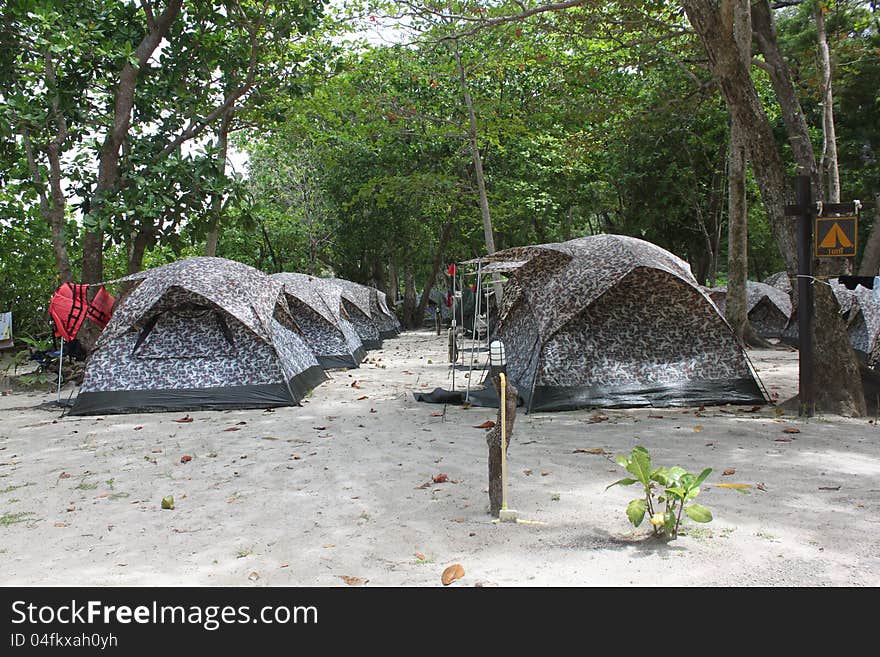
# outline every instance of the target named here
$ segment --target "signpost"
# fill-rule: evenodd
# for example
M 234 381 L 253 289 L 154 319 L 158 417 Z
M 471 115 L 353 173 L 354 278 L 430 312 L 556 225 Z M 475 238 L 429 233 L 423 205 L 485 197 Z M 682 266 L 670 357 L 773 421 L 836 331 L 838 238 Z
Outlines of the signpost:
M 859 202 L 820 205 L 821 211 L 817 213 L 817 205 L 813 200 L 810 176 L 801 175 L 796 177 L 796 203 L 785 207 L 785 215 L 798 218 L 797 239 L 798 265 L 797 280 L 798 302 L 799 362 L 799 383 L 800 415 L 812 416 L 815 412 L 813 348 L 812 338 L 814 307 L 812 263 L 812 257 L 855 257 L 857 250 L 857 235 Z M 816 238 L 815 249 L 811 249 L 814 226 Z

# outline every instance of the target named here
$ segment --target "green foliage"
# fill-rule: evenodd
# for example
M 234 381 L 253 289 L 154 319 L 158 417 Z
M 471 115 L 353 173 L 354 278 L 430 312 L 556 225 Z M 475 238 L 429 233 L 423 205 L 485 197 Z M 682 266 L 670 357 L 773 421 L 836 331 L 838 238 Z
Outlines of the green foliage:
M 699 475 L 695 475 L 677 466 L 669 468 L 653 466 L 651 456 L 643 446 L 637 446 L 630 452 L 629 456 L 619 455 L 614 460 L 634 476 L 621 479 L 609 485 L 606 490 L 616 485 L 627 486 L 641 484 L 644 496 L 631 500 L 626 509 L 627 518 L 636 527 L 640 526 L 646 516 L 652 526 L 654 536 L 663 536 L 669 539 L 677 538 L 683 512 L 693 521 L 706 524 L 712 520 L 712 515 L 708 508 L 693 502 L 700 492 L 700 487 L 712 471 L 710 467 L 705 469 Z

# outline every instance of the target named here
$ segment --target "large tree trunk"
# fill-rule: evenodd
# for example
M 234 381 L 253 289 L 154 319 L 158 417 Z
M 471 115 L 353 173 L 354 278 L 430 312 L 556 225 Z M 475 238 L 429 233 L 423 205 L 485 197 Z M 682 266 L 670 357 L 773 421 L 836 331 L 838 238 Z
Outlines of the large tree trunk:
M 746 192 L 747 166 L 745 141 L 742 126 L 731 119 L 728 170 L 728 281 L 725 308 L 726 319 L 742 342 L 749 342 L 754 337 L 749 325 L 747 301 L 748 257 L 748 212 Z M 736 0 L 733 17 L 734 37 L 743 66 L 749 67 L 751 60 L 751 23 L 748 0 Z
M 710 69 L 718 83 L 732 116 L 743 127 L 747 156 L 756 177 L 773 234 L 790 275 L 797 275 L 797 244 L 794 221 L 785 216 L 786 192 L 789 182 L 769 121 L 762 107 L 750 75 L 750 71 L 740 59 L 734 37 L 732 0 L 683 0 L 683 5 L 707 52 Z M 839 329 L 839 309 L 833 294 L 816 293 L 814 323 L 815 385 L 814 396 L 817 410 L 844 415 L 865 415 L 865 405 L 860 376 L 850 376 L 857 368 L 855 355 L 848 343 L 846 332 Z M 775 67 L 771 76 L 785 119 L 793 152 L 809 142 L 809 133 L 790 123 L 800 113 L 790 75 L 786 79 Z M 766 5 L 766 0 L 760 0 L 752 8 L 755 33 L 768 61 L 768 53 L 779 53 L 771 22 L 759 29 L 759 21 L 755 20 L 757 5 Z M 815 162 L 810 148 L 808 162 L 806 151 L 802 152 L 797 164 L 804 173 L 815 172 Z M 817 275 L 827 274 L 833 266 L 814 262 L 814 270 Z
M 827 173 L 827 195 L 823 197 L 830 203 L 840 203 L 840 186 L 833 106 L 832 79 L 832 68 L 826 31 L 825 14 L 827 8 L 823 2 L 817 2 L 815 6 L 815 16 L 818 39 L 820 86 L 823 110 L 823 133 L 824 141 L 822 155 L 823 165 L 820 170 Z
M 746 193 L 746 166 L 745 149 L 740 129 L 735 122 L 731 121 L 730 130 L 729 183 L 728 262 L 728 281 L 725 305 L 725 317 L 739 338 L 745 342 L 749 337 L 749 326 L 746 289 L 748 272 L 748 235 Z
M 880 194 L 876 194 L 874 198 L 875 204 L 874 222 L 865 245 L 858 273 L 861 276 L 875 276 L 880 275 Z

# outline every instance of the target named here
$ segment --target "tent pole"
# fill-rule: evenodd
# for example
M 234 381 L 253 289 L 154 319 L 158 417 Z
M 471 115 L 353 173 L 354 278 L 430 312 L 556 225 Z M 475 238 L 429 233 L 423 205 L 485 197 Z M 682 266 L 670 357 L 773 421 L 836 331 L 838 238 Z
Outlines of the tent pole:
M 63 351 L 64 343 L 64 339 L 62 335 L 60 345 L 58 373 L 57 396 L 58 403 L 62 402 L 61 401 L 61 394 L 62 372 Z
M 476 289 L 475 310 L 472 338 L 470 342 L 471 346 L 471 358 L 468 377 L 465 401 L 469 402 L 469 395 L 471 379 L 474 367 L 474 355 L 476 347 L 479 341 L 478 335 L 476 331 L 480 310 L 481 286 L 481 267 L 482 261 L 480 260 L 478 265 L 475 289 Z

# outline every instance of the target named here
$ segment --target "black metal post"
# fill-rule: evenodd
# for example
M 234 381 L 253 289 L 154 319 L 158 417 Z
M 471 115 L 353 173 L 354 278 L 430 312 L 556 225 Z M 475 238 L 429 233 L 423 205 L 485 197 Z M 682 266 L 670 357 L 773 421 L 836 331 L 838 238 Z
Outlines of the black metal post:
M 798 320 L 799 342 L 799 396 L 800 402 L 799 415 L 804 416 L 813 416 L 815 409 L 814 391 L 813 332 L 814 301 L 812 282 L 812 245 L 813 223 L 815 210 L 813 202 L 810 176 L 799 175 L 796 182 L 796 202 L 799 210 L 797 236 L 798 262 Z

